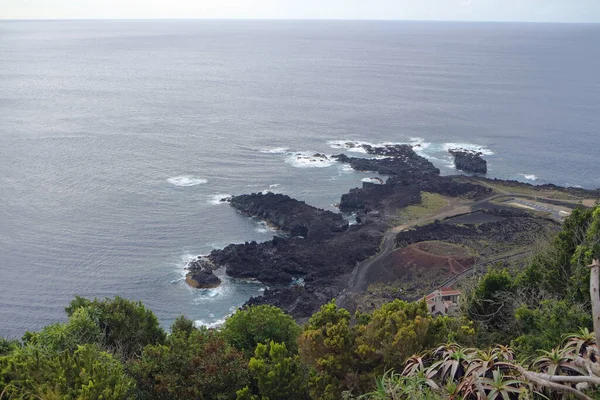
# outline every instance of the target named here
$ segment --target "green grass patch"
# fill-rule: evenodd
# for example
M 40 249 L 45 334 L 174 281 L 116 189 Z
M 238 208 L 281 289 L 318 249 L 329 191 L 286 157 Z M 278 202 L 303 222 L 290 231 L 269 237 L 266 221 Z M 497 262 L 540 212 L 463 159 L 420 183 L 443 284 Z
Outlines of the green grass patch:
M 434 215 L 449 204 L 444 196 L 438 194 L 427 192 L 421 192 L 421 204 L 406 207 L 399 210 L 399 216 L 400 218 L 408 221 L 422 218 L 429 216 Z

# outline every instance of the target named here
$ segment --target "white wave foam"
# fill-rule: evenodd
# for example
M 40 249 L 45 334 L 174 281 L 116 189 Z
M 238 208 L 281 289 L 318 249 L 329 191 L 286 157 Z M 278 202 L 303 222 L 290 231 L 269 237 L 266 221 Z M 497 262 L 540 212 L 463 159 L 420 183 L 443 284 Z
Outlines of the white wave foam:
M 279 184 L 271 184 L 270 183 L 269 188 L 275 188 L 281 185 Z
M 383 180 L 379 178 L 375 177 L 374 178 L 369 177 L 361 179 L 362 182 L 364 182 L 376 184 L 384 184 Z
M 335 164 L 338 161 L 331 159 L 325 155 L 317 155 L 316 152 L 305 151 L 303 152 L 297 152 L 293 153 L 286 158 L 286 163 L 287 163 L 296 168 L 322 168 L 329 167 Z
M 494 155 L 495 153 L 485 146 L 475 144 L 467 143 L 444 143 L 442 146 L 445 151 L 456 149 L 463 149 L 469 151 L 479 152 L 483 155 Z
M 200 178 L 188 175 L 184 175 L 182 176 L 178 176 L 167 179 L 170 184 L 177 186 L 186 187 L 198 185 L 205 184 L 209 181 L 206 179 Z
M 526 179 L 534 181 L 538 179 L 536 175 L 532 174 L 528 174 L 522 173 L 520 174 L 518 174 Z
M 188 253 L 181 255 L 180 260 L 181 260 L 177 265 L 177 272 L 179 272 L 181 276 L 182 277 L 176 281 L 179 281 L 185 278 L 188 272 L 187 268 L 188 264 L 204 256 L 205 255 L 196 255 Z
M 327 142 L 331 148 L 338 149 L 342 149 L 350 152 L 367 153 L 364 146 L 379 147 L 392 146 L 406 144 L 410 145 L 418 153 L 428 148 L 432 144 L 423 138 L 417 137 L 411 137 L 407 142 L 386 142 L 374 143 L 366 141 L 344 140 L 333 140 Z
M 266 234 L 277 234 L 277 230 L 269 225 L 263 221 L 260 221 L 255 229 L 256 232 Z
M 346 150 L 351 152 L 366 153 L 366 151 L 363 147 L 363 145 L 373 145 L 373 144 L 365 141 L 343 140 L 332 140 L 327 142 L 330 147 L 334 149 L 341 149 Z
M 223 194 L 219 193 L 212 196 L 210 200 L 207 202 L 210 204 L 216 205 L 223 204 L 227 204 L 227 201 L 224 200 L 232 197 L 232 195 L 228 194 Z
M 351 166 L 347 164 L 343 164 L 341 168 L 341 172 L 345 173 L 349 173 L 354 172 L 354 170 Z
M 430 142 L 426 142 L 424 138 L 416 137 L 412 137 L 411 139 L 410 137 L 408 144 L 410 144 L 416 152 L 422 151 L 430 147 L 431 143 Z
M 204 327 L 209 329 L 213 329 L 221 327 L 225 322 L 226 320 L 230 315 L 227 315 L 226 317 L 210 322 L 203 320 L 198 320 L 194 321 L 194 324 L 196 328 Z
M 289 148 L 281 147 L 277 148 L 265 149 L 260 150 L 261 153 L 270 154 L 285 154 L 289 152 Z

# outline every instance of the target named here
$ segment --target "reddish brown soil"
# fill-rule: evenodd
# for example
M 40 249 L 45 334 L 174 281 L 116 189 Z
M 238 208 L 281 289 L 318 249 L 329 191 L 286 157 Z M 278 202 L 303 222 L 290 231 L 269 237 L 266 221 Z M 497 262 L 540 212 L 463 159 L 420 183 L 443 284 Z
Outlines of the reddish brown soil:
M 381 282 L 385 283 L 395 280 L 400 280 L 405 283 L 420 281 L 424 284 L 445 280 L 471 267 L 475 262 L 475 258 L 467 248 L 436 242 L 421 242 L 392 252 L 384 258 L 378 266 L 374 268 L 369 277 L 369 283 Z

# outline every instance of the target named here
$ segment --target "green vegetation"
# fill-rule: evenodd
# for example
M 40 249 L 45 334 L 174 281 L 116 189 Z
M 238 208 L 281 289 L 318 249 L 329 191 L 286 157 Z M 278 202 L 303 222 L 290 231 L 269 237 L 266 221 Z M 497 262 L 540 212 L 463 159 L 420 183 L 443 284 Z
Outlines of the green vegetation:
M 13 350 L 9 355 L 0 357 L 0 386 L 2 398 L 15 399 L 66 399 L 70 400 L 89 399 L 99 399 L 118 400 L 130 397 L 133 393 L 134 381 L 124 373 L 124 367 L 119 361 L 109 354 L 100 350 L 96 344 L 79 345 L 75 350 L 59 351 L 54 351 L 33 345 L 27 345 Z
M 195 329 L 191 332 L 184 331 L 174 331 L 164 344 L 146 346 L 140 359 L 133 361 L 130 365 L 130 370 L 138 385 L 138 398 L 151 400 L 168 399 L 210 399 L 221 400 L 235 398 L 236 390 L 248 383 L 247 362 L 242 354 L 223 339 L 222 335 L 215 331 L 201 330 Z
M 302 327 L 278 308 L 267 306 L 249 307 L 236 312 L 221 329 L 197 329 L 190 320 L 180 317 L 174 322 L 169 336 L 161 329 L 155 316 L 141 304 L 120 298 L 90 300 L 78 297 L 67 307 L 68 322 L 49 325 L 38 332 L 27 332 L 19 342 L 0 339 L 0 400 L 187 399 L 285 400 L 382 399 L 543 399 L 600 398 L 600 355 L 592 325 L 592 308 L 589 297 L 590 263 L 600 256 L 600 206 L 589 210 L 577 210 L 566 220 L 562 232 L 521 271 L 516 273 L 494 269 L 476 281 L 472 289 L 462 297 L 461 317 L 430 317 L 423 302 L 390 301 L 370 313 L 351 314 L 333 301 L 326 304 Z
M 443 196 L 435 193 L 425 192 L 421 192 L 421 204 L 410 206 L 404 208 L 399 211 L 399 216 L 401 221 L 413 220 L 429 216 L 435 214 L 448 205 L 448 200 Z
M 226 320 L 222 331 L 224 336 L 233 346 L 242 351 L 248 356 L 254 354 L 257 344 L 262 343 L 264 344 L 273 341 L 285 344 L 288 349 L 293 352 L 297 352 L 297 338 L 301 331 L 301 329 L 292 318 L 280 309 L 276 307 L 265 305 L 261 305 L 236 312 L 236 313 Z

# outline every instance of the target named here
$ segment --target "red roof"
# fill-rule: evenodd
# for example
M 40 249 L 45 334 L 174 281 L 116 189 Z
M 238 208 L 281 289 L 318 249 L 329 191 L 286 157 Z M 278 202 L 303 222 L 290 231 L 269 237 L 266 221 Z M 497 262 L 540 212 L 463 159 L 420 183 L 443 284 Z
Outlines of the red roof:
M 451 288 L 445 287 L 440 289 L 441 295 L 444 296 L 461 295 L 461 291 L 457 290 Z
M 442 297 L 449 296 L 461 295 L 462 293 L 458 290 L 453 289 L 451 288 L 446 287 L 439 289 L 439 293 Z M 430 302 L 431 301 L 436 297 L 438 296 L 438 290 L 436 290 L 425 297 L 426 302 Z

